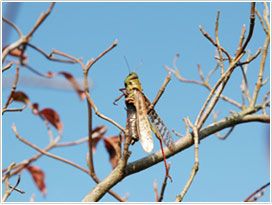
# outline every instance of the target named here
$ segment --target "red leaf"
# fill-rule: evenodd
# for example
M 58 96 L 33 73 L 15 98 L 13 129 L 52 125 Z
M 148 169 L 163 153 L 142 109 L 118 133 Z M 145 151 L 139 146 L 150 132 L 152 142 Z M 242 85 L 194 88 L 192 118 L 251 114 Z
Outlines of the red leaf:
M 24 92 L 20 91 L 17 91 L 13 93 L 13 97 L 12 95 L 14 101 L 22 102 L 28 105 L 31 103 L 29 103 L 29 99 L 28 97 Z
M 113 137 L 105 138 L 104 139 L 104 144 L 109 154 L 110 158 L 110 163 L 111 163 L 113 168 L 115 168 L 117 165 L 119 159 L 118 158 L 118 154 L 120 157 L 121 150 L 119 145 L 120 141 L 120 140 L 119 136 L 111 136 Z
M 79 85 L 75 78 L 70 73 L 64 72 L 58 72 L 59 75 L 63 75 L 72 85 L 74 89 L 77 93 L 81 101 L 82 100 L 85 98 L 85 92 L 82 90 L 81 90 Z
M 18 48 L 16 48 L 12 50 L 9 52 L 9 55 L 16 57 L 21 57 L 22 53 L 22 51 Z M 24 60 L 28 58 L 27 57 L 26 53 L 23 53 L 22 59 Z M 10 45 L 6 46 L 1 50 L 3 51 Z
M 36 185 L 42 193 L 44 197 L 45 196 L 47 191 L 46 189 L 45 180 L 45 173 L 37 166 L 27 166 L 26 168 L 30 173 L 31 174 L 34 181 Z
M 103 138 L 104 135 L 106 131 L 106 126 L 100 125 L 102 126 L 97 126 L 94 130 L 93 128 L 92 135 L 92 152 L 94 152 L 95 154 L 96 148 L 96 147 L 101 138 Z
M 39 112 L 43 117 L 47 120 L 60 132 L 62 132 L 63 126 L 62 121 L 61 123 L 60 118 L 57 112 L 50 108 L 45 108 Z

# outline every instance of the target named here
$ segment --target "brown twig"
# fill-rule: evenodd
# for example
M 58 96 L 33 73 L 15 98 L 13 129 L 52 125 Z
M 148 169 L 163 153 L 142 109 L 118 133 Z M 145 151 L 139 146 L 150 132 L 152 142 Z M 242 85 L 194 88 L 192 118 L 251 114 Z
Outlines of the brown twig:
M 242 45 L 244 40 L 246 28 L 245 23 L 242 28 L 241 34 L 238 46 L 237 51 L 237 52 L 241 50 L 240 49 L 242 48 Z
M 256 2 L 252 2 L 251 5 L 250 20 L 250 26 L 249 33 L 246 40 L 245 41 L 245 42 L 241 48 L 236 54 L 235 58 L 236 58 L 242 54 L 240 53 L 243 53 L 251 38 L 254 30 L 255 20 L 255 6 Z
M 198 129 L 201 128 L 201 127 L 206 120 L 212 110 L 217 102 L 225 86 L 228 81 L 231 74 L 235 68 L 236 67 L 236 63 L 241 59 L 244 53 L 242 53 L 239 57 L 231 62 L 228 69 L 226 71 L 220 78 L 217 82 L 216 84 L 211 91 L 204 104 L 199 113 L 196 122 L 197 127 L 198 125 Z M 208 107 L 208 104 L 210 99 L 211 101 L 209 105 Z M 211 100 L 212 96 L 214 95 L 213 99 Z M 216 91 L 218 87 L 219 87 L 219 88 L 217 92 Z M 204 114 L 204 112 L 205 108 L 206 110 Z M 220 85 L 221 85 L 220 88 L 219 85 Z
M 235 126 L 234 126 L 230 128 L 229 131 L 223 136 L 219 134 L 221 133 L 217 132 L 214 134 L 220 139 L 224 140 L 230 135 L 233 130 Z M 217 120 L 217 116 L 220 114 L 218 113 L 212 112 L 214 120 L 215 123 Z
M 247 61 L 237 63 L 238 66 L 246 64 L 248 64 L 256 58 L 260 53 L 262 49 L 260 47 L 255 54 L 251 57 L 246 60 Z
M 270 33 L 270 29 L 269 14 L 269 10 L 266 2 L 263 2 L 265 8 L 263 14 L 264 20 L 266 24 L 266 26 L 269 28 L 267 29 Z
M 193 80 L 192 80 L 184 78 L 180 75 L 180 71 L 176 69 L 177 70 L 174 70 L 170 68 L 166 65 L 165 64 L 165 69 L 173 73 L 180 81 L 189 83 L 193 83 L 201 85 L 203 85 L 205 84 L 199 81 Z
M 158 197 L 158 202 L 161 202 L 163 199 L 164 194 L 167 183 L 168 176 L 166 175 L 165 175 L 161 190 L 160 195 L 159 199 Z M 167 168 L 169 171 L 170 167 L 170 163 L 168 163 Z
M 210 41 L 211 41 L 212 44 L 217 47 L 217 43 L 209 36 L 201 26 L 199 26 L 199 28 L 204 36 Z M 231 56 L 230 56 L 226 50 L 222 47 L 221 48 L 221 49 L 227 56 L 230 63 L 232 60 Z
M 206 88 L 210 91 L 212 91 L 212 89 L 210 85 L 209 84 L 209 79 L 213 72 L 218 68 L 219 64 L 220 63 L 217 63 L 216 67 L 209 72 L 207 79 L 202 82 L 194 80 L 186 79 L 181 76 L 179 70 L 175 64 L 172 66 L 176 69 L 174 70 L 165 65 L 165 69 L 173 73 L 180 81 L 188 83 L 192 83 L 204 86 Z M 221 98 L 226 101 L 236 106 L 241 109 L 243 108 L 243 106 L 234 100 L 227 97 L 221 94 L 220 97 Z M 175 58 L 176 59 L 179 55 L 177 54 Z M 205 76 L 200 76 L 202 80 L 202 78 Z M 202 71 L 198 71 L 200 72 L 202 73 Z M 202 75 L 204 75 L 203 74 L 199 74 Z M 174 62 L 176 61 L 175 59 Z M 198 68 L 199 70 L 199 65 Z
M 32 37 L 34 33 L 38 28 L 44 21 L 51 12 L 54 6 L 55 2 L 52 2 L 48 10 L 47 11 L 42 13 L 36 23 L 33 28 L 26 37 L 28 39 Z
M 155 179 L 153 184 L 155 197 L 155 201 L 158 202 L 159 202 L 158 188 L 157 181 L 156 179 Z
M 193 130 L 193 140 L 195 148 L 195 162 L 188 180 L 182 191 L 180 195 L 177 196 L 175 202 L 180 202 L 182 201 L 184 197 L 191 185 L 193 180 L 194 179 L 199 168 L 199 147 L 198 145 L 200 140 L 197 125 L 194 125 L 194 127 L 188 117 L 187 119 L 188 123 L 192 128 Z
M 173 133 L 177 136 L 181 137 L 185 137 L 185 136 L 179 133 L 174 129 L 172 129 Z
M 220 10 L 218 10 L 216 19 L 215 30 L 215 34 L 216 44 L 219 54 L 220 59 L 221 75 L 223 75 L 224 71 L 224 67 L 223 58 L 221 45 L 220 45 L 218 33 L 219 21 Z
M 28 42 L 27 45 L 32 48 L 39 52 L 49 60 L 60 62 L 69 63 L 73 63 L 77 62 L 73 60 L 61 59 L 55 58 L 52 54 L 54 53 L 50 53 L 49 55 L 44 51 L 38 47 L 34 45 L 32 45 L 32 44 Z
M 2 69 L 2 73 L 10 68 L 13 64 L 13 62 L 10 62 L 10 63 L 3 67 Z
M 2 115 L 3 115 L 5 111 L 7 111 L 6 109 L 10 103 L 11 103 L 13 98 L 13 94 L 14 94 L 16 89 L 19 77 L 19 68 L 17 65 L 16 70 L 15 79 L 10 93 L 6 103 L 3 107 L 2 110 L 3 108 Z
M 163 83 L 162 87 L 160 88 L 155 98 L 151 104 L 148 109 L 149 111 L 153 109 L 154 109 L 154 107 L 157 103 L 164 92 L 166 87 L 171 79 L 171 72 L 169 72 Z
M 16 189 L 16 185 L 14 186 L 9 185 L 9 188 L 13 189 L 18 192 L 22 194 L 26 193 L 24 192 L 26 191 L 21 190 L 17 188 Z M 18 175 L 18 180 L 20 176 L 21 175 Z
M 100 113 L 94 103 L 89 94 L 90 93 L 86 93 L 86 97 L 87 97 L 89 103 L 90 103 L 94 110 L 96 114 L 96 115 L 105 120 L 116 126 L 118 128 L 124 133 L 125 133 L 125 129 L 116 122 L 113 120 L 107 117 Z
M 250 104 L 252 107 L 255 105 L 257 98 L 260 89 L 263 84 L 263 79 L 265 63 L 267 56 L 269 46 L 270 42 L 270 30 L 269 28 L 268 33 L 266 33 L 266 37 L 261 57 L 261 62 L 260 64 L 258 77 L 253 94 L 252 100 Z M 266 22 L 268 23 L 267 25 L 270 29 L 269 22 Z M 264 13 L 264 18 L 266 19 L 267 17 Z M 266 12 L 266 9 L 265 10 Z
M 98 56 L 93 60 L 92 58 L 91 60 L 87 62 L 86 69 L 88 73 L 89 70 L 93 65 L 95 63 L 102 57 L 111 50 L 115 47 L 117 46 L 118 40 L 116 39 L 112 45 L 104 51 Z
M 12 189 L 8 189 L 8 191 L 6 191 L 4 197 L 3 196 L 3 201 L 7 201 L 6 200 L 13 191 L 15 190 L 22 194 L 26 192 L 20 190 L 16 188 L 19 184 L 21 179 L 21 177 L 22 176 L 18 175 L 17 181 L 15 185 L 15 186 L 8 185 L 10 186 L 8 187 Z
M 55 49 L 52 49 L 52 51 L 50 55 L 55 54 L 65 57 L 70 59 L 74 62 L 75 62 L 79 63 L 82 68 L 84 68 L 85 67 L 81 60 L 82 59 L 78 59 L 70 55 L 63 52 L 59 51 Z
M 82 167 L 76 164 L 75 163 L 60 157 L 47 152 L 47 151 L 41 149 L 35 145 L 22 138 L 18 133 L 16 129 L 16 127 L 14 123 L 12 126 L 12 129 L 18 139 L 29 146 L 41 153 L 42 153 L 42 154 L 47 156 L 58 160 L 71 165 L 75 167 L 88 174 L 89 174 L 89 171 Z
M 209 82 L 210 78 L 215 71 L 219 68 L 220 62 L 221 61 L 217 60 L 216 66 L 209 72 L 207 77 L 206 80 L 207 81 Z
M 251 198 L 259 192 L 262 191 L 271 184 L 270 183 L 269 181 L 268 183 L 264 185 L 251 194 L 251 195 L 244 200 L 244 202 L 248 202 L 251 200 L 249 199 L 253 199 Z
M 21 108 L 11 108 L 9 109 L 5 108 L 7 109 L 2 109 L 2 114 L 4 114 L 6 112 L 16 112 L 20 111 L 20 112 L 24 110 L 27 106 L 25 105 Z
M 71 146 L 80 144 L 88 141 L 88 137 L 83 137 L 85 138 L 82 138 L 78 140 L 71 142 L 65 142 L 56 144 L 55 148 L 56 147 L 60 147 Z
M 255 8 L 255 12 L 257 15 L 264 30 L 267 35 L 269 31 L 268 30 L 265 25 L 263 20 L 258 10 L 256 9 Z
M 41 14 L 40 18 L 37 21 L 35 25 L 31 31 L 30 31 L 28 35 L 24 36 L 21 33 L 21 31 L 19 35 L 21 35 L 20 36 L 19 40 L 11 44 L 5 48 L 2 54 L 2 62 L 4 62 L 6 57 L 13 49 L 17 48 L 22 45 L 23 45 L 23 47 L 22 51 L 21 56 L 23 56 L 26 46 L 26 45 L 30 40 L 33 34 L 41 24 L 51 12 L 53 7 L 55 3 L 51 3 L 51 4 L 47 12 Z M 19 29 L 16 29 L 18 33 Z
M 266 101 L 269 95 L 270 95 L 270 91 L 268 91 L 265 95 L 263 101 L 262 106 L 263 104 L 263 115 L 266 115 L 266 108 L 265 110 L 266 106 Z
M 12 22 L 4 17 L 2 17 L 2 20 L 14 28 L 17 32 L 20 38 L 24 37 L 23 36 L 23 35 L 20 29 Z
M 14 189 L 13 187 L 10 191 L 9 186 L 9 179 L 11 175 L 10 176 L 10 172 L 12 169 L 16 164 L 13 162 L 14 163 L 10 164 L 9 168 L 8 166 L 7 172 L 3 179 L 4 182 L 5 180 L 5 189 L 6 189 L 2 200 L 5 202 L 7 198 L 8 198 L 11 193 L 16 187 L 19 183 L 18 181 L 20 181 L 20 177 L 18 177 L 17 185 L 16 185 Z

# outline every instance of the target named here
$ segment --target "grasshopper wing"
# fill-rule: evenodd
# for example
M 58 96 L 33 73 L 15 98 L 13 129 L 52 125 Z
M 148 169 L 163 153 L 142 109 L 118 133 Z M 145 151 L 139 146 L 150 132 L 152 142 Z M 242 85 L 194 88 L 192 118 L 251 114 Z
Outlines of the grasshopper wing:
M 154 126 L 157 133 L 160 137 L 166 146 L 172 151 L 176 150 L 175 149 L 175 145 L 171 134 L 167 127 L 159 116 L 157 112 L 153 109 L 149 112 L 149 116 L 151 120 L 151 121 Z
M 152 133 L 149 121 L 147 115 L 147 110 L 146 106 L 145 99 L 141 92 L 137 90 L 134 90 L 134 94 L 135 98 L 134 100 L 134 104 L 136 108 L 137 116 L 137 129 L 140 142 L 142 146 L 142 147 L 146 153 L 150 153 L 153 149 L 154 145 L 153 140 Z

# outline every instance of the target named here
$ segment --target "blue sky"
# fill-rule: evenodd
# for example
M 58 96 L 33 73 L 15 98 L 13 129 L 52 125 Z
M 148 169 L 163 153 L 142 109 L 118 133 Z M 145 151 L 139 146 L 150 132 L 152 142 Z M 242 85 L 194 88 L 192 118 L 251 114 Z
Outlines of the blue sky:
M 235 54 L 243 24 L 249 29 L 250 2 L 241 3 L 227 2 L 223 3 L 143 2 L 111 3 L 107 2 L 95 3 L 62 3 L 58 2 L 50 15 L 33 36 L 31 43 L 49 53 L 53 48 L 77 57 L 82 57 L 84 63 L 98 55 L 118 39 L 118 45 L 91 68 L 88 78 L 92 81 L 91 95 L 100 112 L 116 121 L 125 128 L 126 116 L 123 98 L 116 107 L 111 103 L 121 94 L 119 88 L 123 87 L 128 71 L 124 58 L 126 55 L 131 69 L 136 68 L 142 60 L 142 66 L 137 70 L 144 92 L 149 99 L 153 101 L 167 74 L 164 65 L 171 66 L 176 53 L 181 54 L 177 63 L 183 77 L 198 80 L 197 64 L 201 65 L 205 77 L 216 64 L 214 58 L 216 49 L 202 34 L 199 29 L 200 24 L 213 38 L 217 11 L 220 10 L 219 36 L 221 44 L 231 55 Z M 200 168 L 183 202 L 241 202 L 254 191 L 270 180 L 267 141 L 270 126 L 260 123 L 249 123 L 237 126 L 229 137 L 224 142 L 213 135 L 200 142 L 199 152 Z M 14 192 L 7 201 L 20 202 L 27 202 L 34 192 L 36 202 L 77 202 L 82 200 L 95 184 L 91 178 L 84 173 L 71 166 L 44 156 L 33 164 L 39 166 L 46 174 L 47 196 L 43 197 L 36 187 L 28 172 L 24 171 L 19 188 L 25 191 L 24 195 Z M 25 91 L 32 102 L 38 102 L 41 108 L 50 107 L 57 111 L 64 125 L 62 142 L 74 141 L 88 135 L 86 102 L 78 99 L 76 93 L 42 87 L 29 81 L 30 86 L 19 82 L 18 90 Z M 36 151 L 19 141 L 11 130 L 12 123 L 16 124 L 19 134 L 32 143 L 42 148 L 46 146 L 49 140 L 46 129 L 42 121 L 31 113 L 29 108 L 19 113 L 7 113 L 3 116 L 2 127 L 2 168 L 6 167 L 12 162 L 18 163 L 35 155 Z M 173 76 L 156 109 L 170 130 L 174 129 L 185 135 L 185 126 L 182 118 L 188 116 L 193 123 L 209 92 L 198 85 L 182 83 Z M 154 202 L 153 182 L 156 178 L 160 189 L 165 173 L 163 162 L 149 169 L 128 177 L 112 189 L 121 196 L 129 193 L 128 202 Z M 168 183 L 163 201 L 174 201 L 185 185 L 194 162 L 194 151 L 192 147 L 167 160 L 171 165 L 170 173 L 174 183 Z M 28 48 L 29 65 L 44 73 L 62 71 L 69 72 L 79 79 L 83 77 L 81 66 L 51 62 L 32 49 Z M 25 35 L 31 30 L 40 14 L 48 9 L 50 3 L 20 3 L 14 21 Z M 55 148 L 51 152 L 75 162 L 87 168 L 85 157 L 88 151 L 87 143 L 76 146 L 63 148 Z M 100 143 L 94 156 L 95 171 L 102 180 L 112 170 L 103 144 Z M 240 87 L 242 76 L 240 71 L 236 70 L 222 94 L 241 102 L 241 92 Z M 255 31 L 247 49 L 254 53 L 264 44 L 265 35 L 258 18 L 256 17 Z M 248 68 L 248 78 L 251 95 L 257 78 L 260 59 L 260 55 Z M 229 110 L 240 111 L 235 107 L 220 100 L 214 111 L 220 111 L 219 120 L 229 115 Z M 94 115 L 94 127 L 102 124 L 107 126 L 107 136 L 117 135 L 120 130 Z M 3 22 L 3 45 L 16 41 L 19 36 L 11 28 L 9 37 L 5 36 L 7 25 Z M 146 156 L 139 143 L 131 147 L 132 153 L 130 162 Z M 20 78 L 29 77 L 40 78 L 23 67 L 20 71 Z M 5 103 L 11 86 L 3 83 L 2 103 Z M 2 3 L 3 15 L 10 19 L 11 14 L 6 12 L 8 6 L 14 6 L 14 3 Z M 261 89 L 258 104 L 262 102 L 263 97 L 269 89 L 269 83 Z M 3 78 L 13 79 L 15 68 L 4 73 Z M 266 77 L 270 75 L 269 52 L 264 75 Z M 265 202 L 270 200 L 269 190 L 258 200 Z M 117 201 L 107 193 L 101 201 L 106 202 Z M 211 84 L 215 83 L 219 75 L 217 71 L 211 79 Z M 257 3 L 257 9 L 262 13 L 264 8 L 262 3 Z M 159 143 L 155 138 L 155 151 L 159 149 Z M 15 103 L 9 107 L 22 107 L 20 103 Z M 204 126 L 213 122 L 210 117 Z M 16 179 L 12 178 L 10 183 L 15 183 Z M 174 141 L 180 138 L 174 135 Z

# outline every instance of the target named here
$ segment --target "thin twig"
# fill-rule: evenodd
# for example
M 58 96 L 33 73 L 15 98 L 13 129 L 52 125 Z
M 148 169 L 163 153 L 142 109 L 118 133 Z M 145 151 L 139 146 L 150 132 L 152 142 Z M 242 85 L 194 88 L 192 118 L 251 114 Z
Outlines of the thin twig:
M 61 59 L 55 58 L 52 54 L 51 52 L 49 55 L 44 51 L 38 47 L 29 43 L 27 43 L 28 46 L 34 49 L 39 52 L 49 60 L 60 62 L 70 63 L 74 63 L 77 62 L 73 60 Z
M 94 103 L 89 94 L 90 93 L 85 93 L 87 98 L 89 102 L 93 108 L 96 114 L 97 115 L 101 118 L 111 123 L 117 127 L 124 133 L 125 133 L 125 129 L 116 122 L 113 120 L 107 117 L 100 113 Z
M 223 136 L 220 135 L 219 132 L 216 132 L 216 136 L 220 139 L 225 140 L 232 132 L 235 126 L 231 127 L 227 133 Z
M 217 43 L 209 36 L 201 26 L 199 26 L 199 28 L 204 36 L 209 40 L 210 40 L 213 45 L 217 47 Z M 221 48 L 221 49 L 227 56 L 229 60 L 230 63 L 232 60 L 231 56 L 230 56 L 226 50 L 222 47 Z
M 197 66 L 201 80 L 204 82 L 206 81 L 201 68 L 200 64 L 197 64 Z
M 36 23 L 33 28 L 29 33 L 30 34 L 27 34 L 26 38 L 29 39 L 33 36 L 34 33 L 38 28 L 44 21 L 51 12 L 54 6 L 55 2 L 52 2 L 48 10 L 47 11 L 42 13 Z
M 236 63 L 241 59 L 244 54 L 243 52 L 239 57 L 231 62 L 228 69 L 226 71 L 220 78 L 217 82 L 216 84 L 211 91 L 199 113 L 197 118 L 196 123 L 198 126 L 198 128 L 202 128 L 201 127 L 206 120 L 210 113 L 213 108 L 217 102 L 230 76 L 232 72 L 235 68 L 236 67 Z M 213 95 L 214 95 L 213 99 L 209 105 L 208 107 L 208 104 L 211 99 Z M 216 93 L 215 92 L 217 89 L 220 84 L 221 84 L 221 86 Z M 203 113 L 206 108 L 207 106 L 207 109 L 203 115 Z M 202 115 L 202 119 L 201 117 Z M 215 93 L 215 96 L 214 94 Z
M 3 197 L 3 201 L 5 202 L 7 198 L 8 198 L 12 191 L 9 189 L 9 179 L 11 175 L 10 176 L 10 172 L 12 169 L 16 164 L 13 162 L 14 163 L 10 164 L 7 170 L 7 172 L 4 178 L 3 179 L 5 182 L 5 189 L 6 189 Z
M 242 45 L 244 40 L 246 28 L 245 24 L 243 24 L 243 25 L 240 38 L 237 50 L 238 53 L 242 47 Z
M 47 151 L 41 149 L 35 145 L 22 138 L 18 133 L 16 127 L 14 123 L 12 126 L 12 129 L 18 139 L 29 146 L 41 153 L 47 156 L 58 160 L 71 165 L 75 167 L 88 174 L 90 174 L 89 171 L 82 167 L 70 161 L 60 157 L 47 152 Z
M 166 175 L 165 175 L 161 190 L 160 195 L 159 199 L 158 197 L 158 202 L 161 202 L 163 199 L 164 194 L 167 183 L 168 176 Z M 170 164 L 169 162 L 167 166 L 169 172 L 170 169 Z
M 264 70 L 266 58 L 267 58 L 268 50 L 270 42 L 270 29 L 269 31 L 266 35 L 265 44 L 264 42 L 263 50 L 262 52 L 260 65 L 258 77 L 253 94 L 252 100 L 250 104 L 252 107 L 255 105 L 259 91 L 262 85 L 263 81 Z
M 13 189 L 14 187 L 14 190 L 22 194 L 23 194 L 25 193 L 26 192 L 17 188 L 15 187 L 17 186 L 13 186 L 9 185 L 9 188 Z M 21 175 L 18 175 L 18 179 L 20 176 Z
M 268 186 L 270 185 L 270 182 L 268 182 L 268 183 L 264 185 L 251 194 L 251 195 L 244 200 L 244 202 L 249 202 L 251 198 L 259 192 L 263 190 Z
M 250 26 L 249 33 L 246 40 L 245 41 L 244 45 L 241 48 L 236 54 L 235 58 L 236 58 L 242 54 L 240 53 L 243 53 L 251 38 L 254 30 L 255 20 L 255 6 L 256 2 L 252 2 L 251 5 L 250 20 Z
M 230 129 L 230 130 L 223 136 L 219 134 L 221 133 L 217 132 L 214 134 L 220 139 L 224 140 L 230 135 L 233 130 L 235 126 L 232 126 Z M 214 123 L 215 122 L 217 121 L 217 118 L 219 114 L 220 113 L 216 112 L 218 113 L 212 112 L 214 120 L 213 118 Z
M 217 60 L 216 66 L 209 72 L 207 77 L 206 80 L 207 81 L 209 82 L 210 78 L 215 71 L 219 68 L 220 62 L 221 61 Z
M 165 69 L 173 73 L 180 81 L 188 83 L 192 83 L 204 86 L 206 88 L 210 91 L 212 91 L 212 89 L 210 85 L 209 84 L 209 79 L 213 72 L 218 68 L 219 64 L 218 62 L 216 66 L 216 67 L 210 71 L 206 80 L 202 82 L 194 80 L 186 79 L 181 76 L 180 73 L 179 69 L 177 68 L 175 64 L 173 65 L 175 69 L 175 70 L 172 69 L 165 65 Z M 221 98 L 226 101 L 241 109 L 243 108 L 243 106 L 234 100 L 227 97 L 221 94 L 220 97 Z M 179 55 L 177 54 L 175 58 L 176 59 Z
M 268 28 L 267 30 L 270 32 L 270 28 L 269 15 L 269 10 L 266 2 L 263 2 L 265 8 L 263 14 L 263 15 L 266 25 Z
M 17 65 L 16 70 L 15 79 L 10 93 L 6 103 L 3 107 L 2 110 L 3 108 L 2 114 L 3 114 L 8 106 L 12 101 L 13 97 L 13 95 L 15 92 L 17 85 L 19 77 L 19 68 Z
M 236 64 L 240 66 L 241 65 L 248 64 L 256 58 L 260 53 L 262 49 L 260 47 L 255 54 L 250 58 L 243 62 L 238 63 Z
M 2 69 L 2 73 L 10 68 L 13 64 L 13 62 L 10 62 L 10 63 L 3 67 Z
M 47 78 L 52 78 L 50 75 L 41 73 L 30 66 L 31 65 L 26 64 L 22 64 L 22 66 L 28 69 L 32 72 L 38 75 L 39 76 Z
M 88 72 L 89 70 L 93 65 L 95 63 L 102 57 L 111 50 L 115 47 L 117 46 L 118 41 L 117 38 L 114 42 L 109 48 L 104 51 L 98 56 L 93 60 L 92 58 L 91 60 L 87 62 L 86 69 Z
M 82 59 L 78 59 L 68 54 L 62 52 L 55 49 L 52 49 L 52 51 L 50 55 L 55 54 L 62 56 L 63 56 L 70 59 L 74 62 L 75 62 L 79 63 L 82 68 L 84 68 L 85 67 L 81 60 Z
M 189 83 L 193 83 L 201 85 L 203 85 L 205 84 L 199 81 L 187 79 L 183 78 L 180 74 L 180 71 L 176 69 L 177 70 L 174 70 L 170 68 L 166 65 L 165 66 L 164 65 L 165 69 L 173 73 L 180 81 Z
M 21 108 L 11 108 L 7 109 L 6 107 L 6 109 L 2 109 L 2 114 L 4 114 L 6 112 L 16 112 L 20 111 L 20 112 L 24 110 L 27 106 L 25 105 Z
M 4 17 L 2 17 L 2 20 L 14 28 L 17 32 L 20 38 L 24 37 L 23 36 L 23 35 L 20 29 L 12 22 Z
M 265 95 L 263 101 L 262 106 L 263 104 L 263 115 L 266 115 L 266 101 L 269 95 L 270 95 L 270 91 L 268 91 Z
M 193 131 L 193 139 L 195 147 L 195 162 L 188 180 L 182 191 L 180 195 L 177 196 L 175 202 L 180 202 L 182 201 L 184 197 L 191 185 L 193 180 L 196 175 L 197 172 L 199 168 L 199 145 L 198 147 L 199 141 L 199 137 L 197 125 L 195 125 L 194 127 L 188 117 L 187 120 L 190 126 L 192 127 Z
M 56 144 L 55 148 L 56 147 L 60 147 L 71 146 L 80 144 L 88 141 L 88 137 L 83 137 L 85 138 L 82 138 L 78 140 L 71 142 L 65 142 Z
M 154 107 L 159 100 L 162 95 L 164 92 L 167 85 L 171 79 L 171 72 L 169 72 L 163 83 L 162 87 L 160 88 L 155 98 L 152 103 L 149 107 L 148 110 L 150 110 L 154 109 Z
M 159 202 L 158 188 L 157 181 L 156 179 L 155 179 L 153 184 L 155 196 L 155 201 L 158 202 Z
M 269 32 L 265 25 L 263 20 L 258 10 L 256 8 L 255 11 L 257 15 L 264 30 L 266 34 Z
M 17 48 L 22 45 L 23 45 L 22 53 L 21 56 L 23 56 L 26 46 L 26 45 L 30 40 L 33 34 L 41 24 L 51 12 L 53 7 L 55 3 L 51 3 L 51 4 L 47 12 L 41 14 L 40 18 L 38 20 L 33 28 L 29 33 L 28 35 L 24 36 L 20 36 L 19 40 L 11 44 L 5 48 L 2 54 L 2 62 L 4 62 L 6 57 L 13 49 Z
M 215 30 L 215 34 L 216 44 L 219 54 L 220 59 L 221 75 L 223 75 L 224 71 L 224 66 L 223 59 L 222 50 L 219 40 L 218 32 L 219 22 L 220 10 L 218 10 L 216 19 Z

